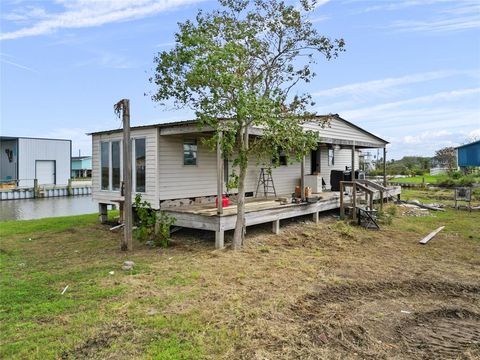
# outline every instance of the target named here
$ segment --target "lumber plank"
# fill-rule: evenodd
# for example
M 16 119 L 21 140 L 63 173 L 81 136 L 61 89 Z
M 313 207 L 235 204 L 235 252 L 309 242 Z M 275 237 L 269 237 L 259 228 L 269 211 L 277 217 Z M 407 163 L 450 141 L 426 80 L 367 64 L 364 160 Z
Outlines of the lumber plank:
M 437 229 L 429 234 L 421 240 L 420 241 L 419 243 L 423 245 L 424 244 L 425 244 L 438 234 L 441 231 L 446 227 L 444 226 L 442 226 Z

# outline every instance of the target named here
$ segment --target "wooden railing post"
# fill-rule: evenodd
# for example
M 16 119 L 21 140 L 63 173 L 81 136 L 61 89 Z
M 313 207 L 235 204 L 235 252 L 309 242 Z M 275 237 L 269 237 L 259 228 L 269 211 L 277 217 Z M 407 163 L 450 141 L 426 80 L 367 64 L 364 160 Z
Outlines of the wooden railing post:
M 39 192 L 38 185 L 38 179 L 34 179 L 33 195 L 33 199 L 34 198 L 38 197 L 38 190 Z
M 344 200 L 344 185 L 342 181 L 340 183 L 340 218 L 342 221 L 345 217 Z

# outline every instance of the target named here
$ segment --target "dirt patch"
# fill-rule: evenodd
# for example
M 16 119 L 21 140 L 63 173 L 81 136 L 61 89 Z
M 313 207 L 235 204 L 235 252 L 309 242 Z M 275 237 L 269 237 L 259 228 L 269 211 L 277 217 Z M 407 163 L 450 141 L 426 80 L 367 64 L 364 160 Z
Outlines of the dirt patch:
M 413 280 L 408 280 L 399 282 L 379 282 L 363 284 L 349 284 L 334 286 L 328 286 L 321 289 L 315 293 L 306 295 L 301 303 L 304 305 L 310 303 L 310 306 L 316 307 L 328 303 L 334 302 L 334 303 L 350 301 L 362 298 L 374 298 L 378 299 L 397 298 L 403 296 L 405 297 L 420 293 L 426 295 L 432 295 L 450 297 L 466 297 L 480 294 L 480 286 L 476 285 L 465 284 L 444 282 L 429 282 Z
M 416 352 L 420 356 L 424 358 L 439 358 L 452 359 L 464 354 L 467 350 L 476 351 L 480 351 L 480 315 L 464 309 L 443 309 L 419 314 L 412 320 L 406 322 L 400 326 L 397 330 L 405 345 L 409 352 Z
M 292 315 L 291 320 L 300 325 L 298 338 L 303 338 L 303 343 L 297 343 L 296 347 L 304 347 L 306 341 L 311 352 L 302 356 L 316 356 L 323 353 L 325 358 L 334 358 L 331 352 L 334 348 L 342 357 L 349 358 L 353 353 L 365 358 L 385 359 L 406 357 L 414 359 L 437 358 L 448 359 L 460 356 L 470 359 L 480 354 L 480 315 L 471 310 L 480 299 L 480 286 L 468 284 L 445 282 L 406 280 L 397 282 L 381 282 L 329 285 L 304 296 L 291 306 Z M 448 302 L 457 308 L 451 310 L 438 309 Z M 328 348 L 330 353 L 324 353 Z
M 77 346 L 71 351 L 66 351 L 62 353 L 61 359 L 80 359 L 101 357 L 101 351 L 110 347 L 113 341 L 122 336 L 132 331 L 131 327 L 124 323 L 117 322 L 119 323 L 113 323 L 105 326 L 93 336 L 89 338 L 81 344 Z

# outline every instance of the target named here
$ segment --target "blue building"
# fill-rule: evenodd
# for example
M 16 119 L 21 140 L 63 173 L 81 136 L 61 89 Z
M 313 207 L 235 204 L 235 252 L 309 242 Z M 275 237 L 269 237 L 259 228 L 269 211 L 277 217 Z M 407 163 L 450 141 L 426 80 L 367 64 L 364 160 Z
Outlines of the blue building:
M 474 142 L 460 146 L 456 148 L 457 152 L 457 158 L 458 166 L 463 169 L 467 167 L 480 167 L 480 140 Z
M 72 157 L 72 161 L 71 174 L 72 178 L 74 178 L 91 177 L 92 167 L 92 157 L 90 156 L 81 156 L 77 157 Z

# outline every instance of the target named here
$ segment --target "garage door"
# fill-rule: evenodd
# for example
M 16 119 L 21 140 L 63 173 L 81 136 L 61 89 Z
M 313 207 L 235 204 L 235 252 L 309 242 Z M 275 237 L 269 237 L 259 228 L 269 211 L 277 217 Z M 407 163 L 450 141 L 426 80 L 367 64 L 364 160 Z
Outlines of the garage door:
M 55 184 L 55 161 L 51 160 L 37 160 L 36 163 L 36 177 L 38 180 L 38 184 L 41 185 L 46 185 Z

